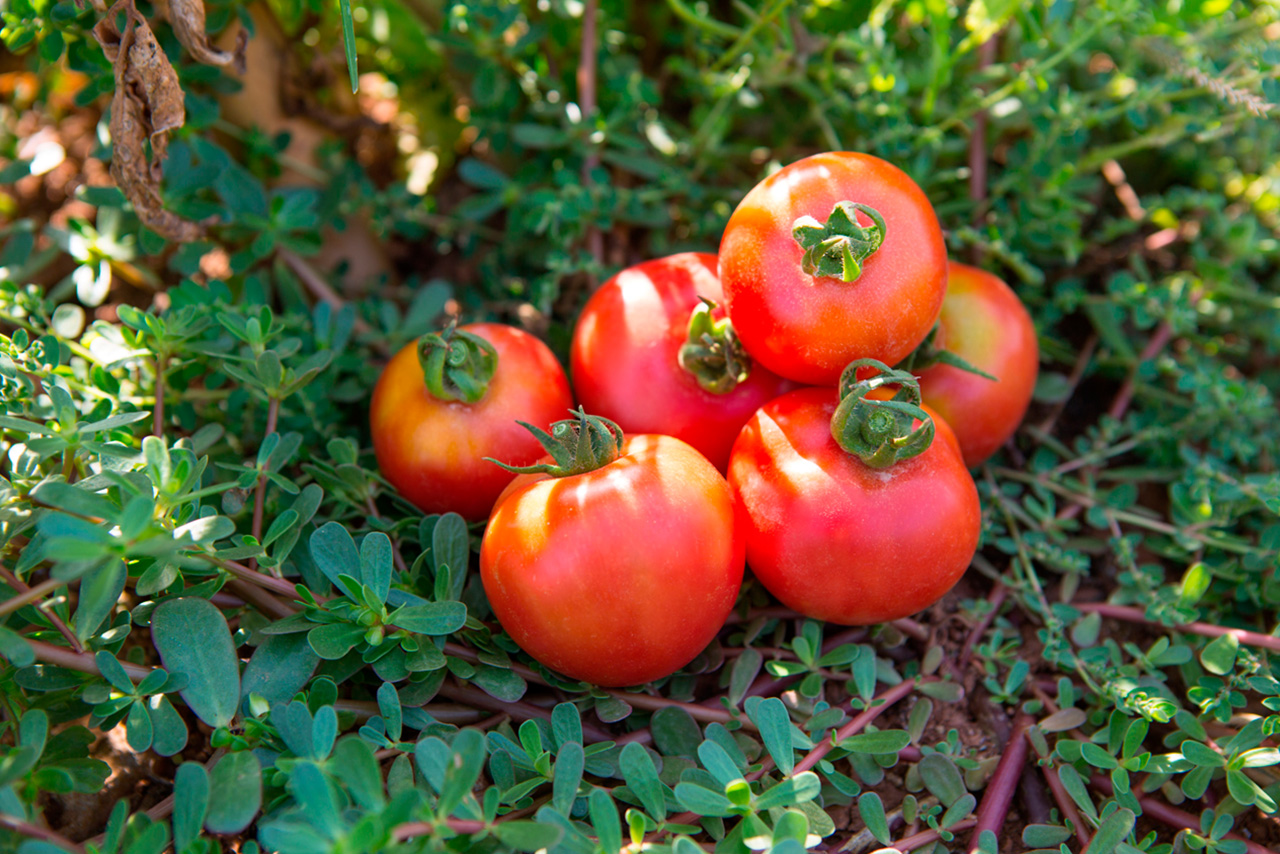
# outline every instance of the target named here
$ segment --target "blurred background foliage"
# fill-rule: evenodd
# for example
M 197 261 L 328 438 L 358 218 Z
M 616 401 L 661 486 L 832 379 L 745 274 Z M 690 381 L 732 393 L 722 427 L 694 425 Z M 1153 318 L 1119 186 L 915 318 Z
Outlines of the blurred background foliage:
M 1044 715 L 1055 705 L 1079 707 L 1089 751 L 1072 738 L 1032 741 L 1044 764 L 1076 777 L 1069 795 L 1102 841 L 1157 852 L 1175 833 L 1124 790 L 1141 766 L 1143 790 L 1191 808 L 1209 791 L 1201 827 L 1178 835 L 1178 846 L 1244 851 L 1224 835 L 1235 820 L 1274 847 L 1277 788 L 1267 741 L 1280 727 L 1280 683 L 1265 651 L 1166 628 L 1194 621 L 1272 634 L 1280 599 L 1276 403 L 1280 333 L 1280 6 L 1268 1 L 765 0 L 704 2 L 375 0 L 350 6 L 360 91 L 349 92 L 340 5 L 309 0 L 209 0 L 207 30 L 226 48 L 248 29 L 247 73 L 196 63 L 179 44 L 160 4 L 139 2 L 185 91 L 186 124 L 172 133 L 160 188 L 166 208 L 202 226 L 202 239 L 178 245 L 144 225 L 107 173 L 112 67 L 90 32 L 102 14 L 71 0 L 0 0 L 0 316 L 5 485 L 0 517 L 7 621 L 1 652 L 32 673 L 19 635 L 153 665 L 145 622 L 159 600 L 246 585 L 242 560 L 315 591 L 330 588 L 304 543 L 332 521 L 360 540 L 384 531 L 403 556 L 395 588 L 431 599 L 435 519 L 423 520 L 379 479 L 369 447 L 364 405 L 385 357 L 450 315 L 507 320 L 539 332 L 563 357 L 575 315 L 592 286 L 626 265 L 680 250 L 713 251 L 736 201 L 770 170 L 822 149 L 870 151 L 904 168 L 933 200 L 953 254 L 1003 274 L 1033 311 L 1044 355 L 1036 402 L 1015 443 L 981 471 L 985 543 L 967 582 L 937 610 L 922 639 L 890 627 L 873 634 L 881 682 L 940 671 L 966 687 L 965 720 L 995 734 L 976 708 Z M 752 644 L 767 648 L 774 676 L 813 672 L 819 688 L 787 699 L 793 719 L 835 726 L 821 688 L 863 702 L 857 657 L 819 668 L 801 628 L 748 585 L 733 653 L 710 654 L 653 693 L 669 700 L 708 699 L 750 670 Z M 519 700 L 509 642 L 471 624 L 451 636 L 487 662 L 392 679 L 357 662 L 308 685 L 309 714 L 338 702 L 379 702 L 385 743 L 392 707 L 378 687 L 398 681 L 405 708 L 432 698 Z M 112 727 L 134 706 L 100 708 L 105 683 L 96 674 L 57 682 L 0 676 L 7 730 L 22 745 L 15 723 L 39 707 L 61 722 L 96 709 L 90 725 Z M 911 759 L 849 752 L 864 787 L 930 753 L 961 758 L 969 789 L 981 793 L 994 756 L 944 733 Z M 643 733 L 655 715 L 544 677 L 583 714 Z M 260 648 L 273 605 L 252 599 L 253 580 L 228 607 L 237 642 Z M 280 744 L 272 711 L 244 708 L 234 750 Z M 103 471 L 147 473 L 148 522 L 101 478 Z M 288 811 L 312 790 L 268 776 L 279 841 L 289 838 Z M 34 782 L 0 804 L 38 824 L 47 783 Z M 852 789 L 822 767 L 824 806 L 852 803 Z M 879 828 L 876 805 L 859 801 L 846 826 Z M 1026 839 L 1010 830 L 1013 848 L 1063 845 L 1055 829 Z M 167 543 L 135 552 L 112 523 Z M 1172 754 L 1186 738 L 1224 760 Z M 488 616 L 474 585 L 462 596 L 473 616 Z M 106 517 L 98 538 L 66 520 Z M 452 728 L 416 717 L 415 728 L 455 738 Z M 27 605 L 46 592 L 57 620 Z M 973 807 L 942 782 L 932 794 Z M 942 645 L 953 673 L 923 653 Z M 1112 782 L 1085 790 L 1091 768 Z M 514 832 L 501 846 L 540 842 Z M 126 577 L 103 569 L 123 555 Z

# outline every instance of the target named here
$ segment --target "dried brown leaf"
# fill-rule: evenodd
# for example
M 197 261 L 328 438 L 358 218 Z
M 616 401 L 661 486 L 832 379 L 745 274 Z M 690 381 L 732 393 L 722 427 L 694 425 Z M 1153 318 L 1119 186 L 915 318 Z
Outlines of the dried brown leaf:
M 167 147 L 167 133 L 183 125 L 185 118 L 183 95 L 176 73 L 157 41 L 147 21 L 135 8 L 132 0 L 119 0 L 94 28 L 94 34 L 114 68 L 115 86 L 110 127 L 113 143 L 111 174 L 143 222 L 158 233 L 172 240 L 187 242 L 199 239 L 203 234 L 203 227 L 165 210 L 157 187 Z M 153 158 L 147 161 L 145 142 L 151 141 Z M 125 17 L 125 30 L 119 31 L 117 20 L 122 13 Z
M 170 0 L 169 5 L 170 22 L 179 41 L 202 64 L 223 66 L 233 64 L 238 73 L 243 74 L 248 33 L 243 27 L 238 35 L 234 53 L 216 49 L 210 44 L 206 30 L 206 12 L 203 0 Z

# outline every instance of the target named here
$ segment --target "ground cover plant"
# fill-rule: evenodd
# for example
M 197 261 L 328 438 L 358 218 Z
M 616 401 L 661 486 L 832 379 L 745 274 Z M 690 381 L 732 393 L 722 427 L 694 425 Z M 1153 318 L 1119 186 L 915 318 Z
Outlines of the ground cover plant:
M 1280 848 L 1280 673 L 1276 673 L 1280 488 L 1276 408 L 1280 240 L 1280 7 L 1224 0 L 761 2 L 254 2 L 11 0 L 0 7 L 0 431 L 0 848 L 17 851 L 178 852 L 773 850 L 1264 852 Z M 542 338 L 567 366 L 573 323 L 592 290 L 620 268 L 675 252 L 714 252 L 735 204 L 768 173 L 812 153 L 869 152 L 903 168 L 933 201 L 951 257 L 1001 275 L 1031 310 L 1042 359 L 1034 400 L 1014 438 L 975 471 L 983 511 L 979 551 L 959 587 L 922 614 L 855 630 L 799 618 L 747 577 L 724 631 L 683 671 L 641 687 L 600 689 L 550 672 L 521 652 L 494 620 L 479 578 L 480 527 L 453 513 L 422 515 L 378 472 L 367 414 L 380 369 L 404 346 L 457 320 L 514 322 Z

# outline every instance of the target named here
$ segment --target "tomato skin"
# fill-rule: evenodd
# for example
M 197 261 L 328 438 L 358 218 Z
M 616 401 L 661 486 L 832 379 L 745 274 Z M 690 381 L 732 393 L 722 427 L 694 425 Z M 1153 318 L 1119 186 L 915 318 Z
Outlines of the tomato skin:
M 877 471 L 843 450 L 831 436 L 830 421 L 838 403 L 835 389 L 800 389 L 767 404 L 747 423 L 734 446 L 729 469 L 729 482 L 746 515 L 747 563 L 764 586 L 785 605 L 805 615 L 838 624 L 867 625 L 908 616 L 929 607 L 951 589 L 970 564 L 979 539 L 981 515 L 977 489 L 960 456 L 959 447 L 945 422 L 935 417 L 936 437 L 926 452 Z
M 493 323 L 477 323 L 458 327 L 488 340 L 498 353 L 498 365 L 486 395 L 476 404 L 438 400 L 427 392 L 415 342 L 401 349 L 387 365 L 374 388 L 370 416 L 374 448 L 382 474 L 405 497 L 425 513 L 457 512 L 472 522 L 485 519 L 499 494 L 515 476 L 483 458 L 491 457 L 513 465 L 525 465 L 538 460 L 546 453 L 531 433 L 515 422 L 519 419 L 546 429 L 551 422 L 564 418 L 573 404 L 566 374 L 551 350 L 537 337 L 514 327 Z
M 743 424 L 759 406 L 796 386 L 756 363 L 745 381 L 723 395 L 707 391 L 679 364 L 678 355 L 686 339 L 690 316 L 702 297 L 724 303 L 717 271 L 717 255 L 690 252 L 657 259 L 623 270 L 601 286 L 586 303 L 575 328 L 571 347 L 570 370 L 577 399 L 589 412 L 614 420 L 627 433 L 658 433 L 673 436 L 691 444 L 724 472 L 732 444 Z M 724 316 L 721 307 L 712 316 Z
M 728 221 L 720 247 L 720 273 L 729 315 L 749 354 L 775 373 L 809 384 L 835 386 L 844 367 L 856 358 L 874 358 L 891 365 L 906 357 L 927 335 L 939 313 L 946 287 L 946 250 L 937 217 L 922 190 L 902 170 L 874 156 L 848 152 L 832 152 L 804 158 L 768 177 L 749 192 Z M 802 248 L 791 235 L 795 220 L 807 214 L 824 223 L 837 203 L 846 199 L 876 208 L 886 220 L 887 232 L 880 248 L 863 262 L 861 276 L 848 284 L 836 278 L 810 276 L 801 269 Z M 859 211 L 858 222 L 866 227 L 872 221 Z
M 941 414 L 955 432 L 968 467 L 973 468 L 985 461 L 1012 436 L 1027 410 L 1038 375 L 1039 355 L 1035 327 L 1025 306 L 1006 283 L 989 272 L 952 261 L 947 294 L 942 307 L 937 345 L 953 352 L 971 364 L 997 377 L 998 383 L 944 364 L 936 364 L 919 373 L 923 401 Z
M 486 594 L 500 623 L 522 649 L 547 666 L 570 677 L 609 687 L 637 685 L 669 675 L 695 658 L 718 633 L 737 598 L 744 570 L 744 544 L 735 504 L 726 481 L 703 456 L 686 443 L 668 436 L 641 434 L 626 438 L 621 457 L 596 471 L 559 478 L 524 474 L 512 483 L 495 508 L 485 532 L 480 555 L 481 575 Z

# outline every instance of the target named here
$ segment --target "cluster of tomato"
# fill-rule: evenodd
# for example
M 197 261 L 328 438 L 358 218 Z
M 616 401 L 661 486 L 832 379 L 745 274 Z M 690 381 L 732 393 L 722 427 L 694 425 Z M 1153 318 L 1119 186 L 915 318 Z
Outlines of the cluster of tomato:
M 591 296 L 574 331 L 570 362 L 577 416 L 558 421 L 574 404 L 566 373 L 543 342 L 513 327 L 480 323 L 426 336 L 394 357 L 373 392 L 372 423 L 376 454 L 386 478 L 425 512 L 454 510 L 474 520 L 489 518 L 481 549 L 481 575 L 490 603 L 505 630 L 533 657 L 564 674 L 608 687 L 640 684 L 672 673 L 695 657 L 718 632 L 735 602 L 746 565 L 777 599 L 804 615 L 842 624 L 870 624 L 913 614 L 943 597 L 970 564 L 980 533 L 980 507 L 971 469 L 1009 439 L 1028 406 L 1038 367 L 1036 336 L 1029 315 L 1010 288 L 991 274 L 948 261 L 938 219 L 923 192 L 903 171 L 873 156 L 843 152 L 811 156 L 776 172 L 749 192 L 728 222 L 718 255 L 685 252 L 621 271 Z

